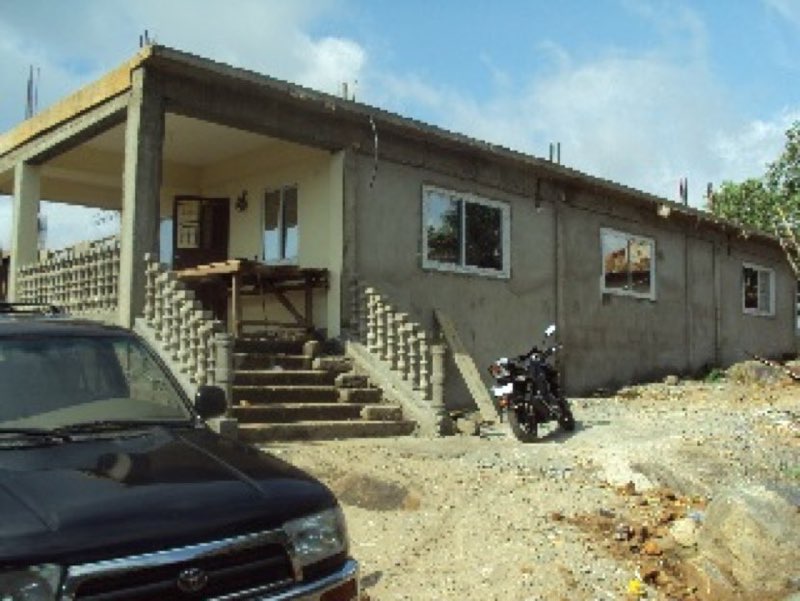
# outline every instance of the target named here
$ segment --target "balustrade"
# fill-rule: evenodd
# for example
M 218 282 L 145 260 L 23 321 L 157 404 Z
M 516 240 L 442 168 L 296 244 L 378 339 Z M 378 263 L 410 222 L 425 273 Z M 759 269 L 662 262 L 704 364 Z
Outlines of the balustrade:
M 431 379 L 432 365 L 431 347 L 427 333 L 420 324 L 412 321 L 408 314 L 397 310 L 374 287 L 364 287 L 353 285 L 353 298 L 358 299 L 358 303 L 354 302 L 352 320 L 359 326 L 353 330 L 358 332 L 360 341 L 366 345 L 367 350 L 394 371 L 427 401 L 432 401 Z M 440 372 L 438 382 L 444 383 L 444 363 L 440 362 L 435 366 Z
M 72 314 L 83 315 L 94 313 L 113 313 L 117 310 L 120 251 L 119 239 L 115 236 L 94 241 L 81 243 L 61 250 L 41 252 L 39 262 L 19 267 L 17 274 L 17 299 L 21 302 L 33 302 L 57 305 Z
M 163 354 L 171 359 L 177 368 L 195 385 L 216 384 L 217 370 L 218 353 L 214 350 L 216 337 L 225 330 L 221 322 L 212 318 L 212 312 L 203 310 L 201 303 L 195 299 L 194 292 L 190 290 L 170 272 L 153 260 L 151 254 L 145 257 L 146 265 L 146 294 L 144 312 L 144 324 L 151 330 Z

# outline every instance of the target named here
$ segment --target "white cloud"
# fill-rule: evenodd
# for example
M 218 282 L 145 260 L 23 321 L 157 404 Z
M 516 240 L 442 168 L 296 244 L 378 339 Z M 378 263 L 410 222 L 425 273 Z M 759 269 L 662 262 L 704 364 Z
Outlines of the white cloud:
M 766 163 L 774 159 L 782 148 L 785 128 L 800 114 L 800 106 L 752 122 L 733 111 L 730 92 L 714 76 L 706 57 L 706 30 L 695 14 L 681 9 L 676 23 L 683 23 L 683 33 L 690 41 L 680 47 L 671 41 L 682 36 L 670 24 L 664 45 L 645 53 L 635 54 L 614 50 L 581 62 L 554 42 L 539 45 L 539 50 L 552 66 L 547 75 L 532 77 L 514 89 L 501 80 L 501 85 L 491 86 L 498 78 L 493 65 L 487 74 L 488 98 L 480 101 L 471 95 L 429 83 L 417 75 L 385 77 L 381 99 L 401 112 L 410 108 L 427 119 L 450 129 L 542 157 L 547 155 L 550 142 L 560 142 L 562 161 L 565 165 L 667 198 L 677 199 L 678 180 L 685 177 L 689 180 L 690 204 L 703 206 L 707 183 L 718 185 L 724 180 L 736 181 L 763 174 Z M 666 19 L 668 15 L 652 13 L 648 8 L 647 18 Z
M 366 55 L 363 49 L 357 44 L 349 40 L 329 37 L 317 41 L 306 39 L 304 46 L 298 49 L 301 53 L 305 67 L 298 73 L 297 81 L 311 87 L 332 93 L 337 91 L 343 82 L 353 84 L 357 81 L 366 61 Z
M 313 22 L 340 8 L 338 0 L 229 0 L 223 3 L 199 2 L 195 0 L 141 0 L 134 2 L 119 0 L 85 0 L 81 2 L 57 3 L 38 0 L 4 4 L 0 25 L 0 79 L 4 84 L 0 99 L 0 130 L 6 130 L 20 120 L 24 113 L 25 89 L 29 66 L 33 64 L 41 68 L 40 109 L 124 61 L 138 49 L 139 36 L 146 30 L 159 43 L 220 61 L 307 85 L 331 93 L 337 93 L 341 82 L 359 80 L 367 55 L 355 40 L 326 36 L 313 37 L 307 33 Z
M 763 175 L 769 163 L 773 162 L 780 154 L 786 142 L 785 132 L 796 122 L 800 120 L 800 107 L 793 110 L 784 110 L 768 121 L 759 119 L 744 124 L 736 130 L 719 133 L 713 146 L 722 163 L 727 166 L 728 173 L 740 175 L 727 178 L 733 181 L 739 181 L 747 177 Z
M 226 63 L 264 73 L 331 93 L 338 93 L 342 82 L 354 83 L 360 79 L 366 63 L 366 52 L 356 41 L 338 37 L 323 36 L 315 37 L 306 33 L 314 21 L 339 8 L 340 0 L 229 0 L 223 3 L 199 2 L 195 0 L 141 0 L 134 2 L 119 0 L 88 0 L 67 3 L 28 0 L 3 3 L 0 30 L 0 131 L 8 130 L 24 118 L 26 85 L 30 64 L 40 69 L 39 108 L 43 108 L 100 76 L 132 55 L 139 47 L 139 36 L 146 30 L 159 43 Z M 94 213 L 78 207 L 44 204 L 41 212 L 48 216 L 48 247 L 55 248 L 85 238 L 86 224 Z M 10 246 L 11 202 L 0 195 L 0 248 Z
M 791 23 L 796 27 L 800 27 L 800 3 L 795 0 L 764 0 L 766 6 L 777 12 L 780 16 Z

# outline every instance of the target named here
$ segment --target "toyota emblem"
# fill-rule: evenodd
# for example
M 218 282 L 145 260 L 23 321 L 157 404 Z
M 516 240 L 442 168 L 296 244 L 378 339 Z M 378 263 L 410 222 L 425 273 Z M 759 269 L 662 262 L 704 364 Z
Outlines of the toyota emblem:
M 177 579 L 177 586 L 182 592 L 189 593 L 196 593 L 202 590 L 208 583 L 208 574 L 202 569 L 195 567 L 191 567 L 181 570 Z

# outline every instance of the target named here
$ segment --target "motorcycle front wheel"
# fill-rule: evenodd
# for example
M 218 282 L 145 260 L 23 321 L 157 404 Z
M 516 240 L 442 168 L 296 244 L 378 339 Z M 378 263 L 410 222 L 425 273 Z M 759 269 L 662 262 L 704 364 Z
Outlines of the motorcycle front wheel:
M 535 415 L 526 415 L 522 408 L 518 409 L 510 408 L 508 412 L 508 418 L 509 424 L 514 435 L 520 442 L 527 443 L 536 441 L 538 425 Z
M 564 398 L 559 399 L 560 415 L 558 419 L 559 424 L 565 431 L 574 431 L 575 427 L 575 420 L 568 403 Z

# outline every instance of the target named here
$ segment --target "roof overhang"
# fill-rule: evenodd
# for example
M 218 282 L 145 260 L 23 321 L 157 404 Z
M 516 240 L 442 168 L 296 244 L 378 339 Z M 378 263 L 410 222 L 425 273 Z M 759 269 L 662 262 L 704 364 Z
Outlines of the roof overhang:
M 498 145 L 485 142 L 361 103 L 313 90 L 258 73 L 159 45 L 151 45 L 142 49 L 119 67 L 22 123 L 0 137 L 0 189 L 6 189 L 13 176 L 13 165 L 20 160 L 46 160 L 55 148 L 61 151 L 113 127 L 124 119 L 124 110 L 131 87 L 131 73 L 142 66 L 149 67 L 168 76 L 188 77 L 225 86 L 234 86 L 246 93 L 256 93 L 261 97 L 270 98 L 309 114 L 335 122 L 358 123 L 365 126 L 377 126 L 381 131 L 409 141 L 454 152 L 459 155 L 497 163 L 532 173 L 534 177 L 570 187 L 577 187 L 641 206 L 660 216 L 685 219 L 726 232 L 778 243 L 774 237 L 718 218 L 709 213 L 611 181 Z M 97 118 L 105 111 L 108 119 Z M 48 135 L 66 139 L 47 139 Z M 329 150 L 336 146 L 328 140 Z M 338 147 L 347 145 L 343 139 Z

